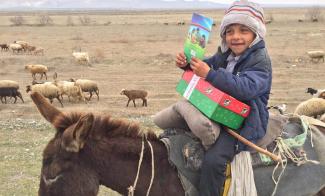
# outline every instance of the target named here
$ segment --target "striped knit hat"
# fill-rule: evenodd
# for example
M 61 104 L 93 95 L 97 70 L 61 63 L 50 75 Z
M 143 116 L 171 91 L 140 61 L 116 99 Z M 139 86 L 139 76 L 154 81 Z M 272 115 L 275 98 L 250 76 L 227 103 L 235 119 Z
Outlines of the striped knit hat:
M 223 43 L 225 38 L 225 33 L 227 26 L 231 25 L 232 24 L 240 24 L 244 25 L 248 27 L 257 35 L 255 41 L 254 39 L 253 44 L 257 43 L 259 40 L 264 39 L 266 34 L 266 30 L 264 18 L 264 13 L 263 8 L 259 5 L 255 3 L 247 1 L 248 0 L 242 0 L 238 1 L 235 1 L 226 11 L 220 26 L 220 35 L 223 39 Z M 226 45 L 222 49 L 227 49 Z

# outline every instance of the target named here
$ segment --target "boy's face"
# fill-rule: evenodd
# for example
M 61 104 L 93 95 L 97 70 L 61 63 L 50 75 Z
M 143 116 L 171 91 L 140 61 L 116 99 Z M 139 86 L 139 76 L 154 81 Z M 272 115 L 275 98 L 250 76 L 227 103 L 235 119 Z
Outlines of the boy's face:
M 250 45 L 254 40 L 255 38 L 255 33 L 252 31 L 246 26 L 239 24 L 233 24 L 229 26 L 228 26 L 225 32 L 226 42 L 227 46 L 231 49 L 233 53 L 237 56 L 241 55 Z

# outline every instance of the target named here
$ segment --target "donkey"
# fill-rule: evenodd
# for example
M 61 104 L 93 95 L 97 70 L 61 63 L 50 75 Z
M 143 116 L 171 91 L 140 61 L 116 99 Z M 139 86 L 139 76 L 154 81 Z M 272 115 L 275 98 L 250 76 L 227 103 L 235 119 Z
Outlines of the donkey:
M 109 116 L 95 116 L 91 113 L 63 113 L 51 105 L 43 96 L 34 91 L 31 96 L 43 117 L 51 123 L 55 127 L 57 131 L 54 138 L 48 144 L 44 150 L 40 181 L 39 195 L 44 196 L 70 196 L 74 195 L 83 196 L 94 196 L 98 194 L 99 185 L 104 185 L 118 192 L 123 195 L 127 195 L 129 186 L 133 184 L 136 177 L 139 157 L 141 149 L 141 132 L 136 124 L 117 119 L 114 119 Z M 169 163 L 165 146 L 161 143 L 153 132 L 149 132 L 146 136 L 154 148 L 155 165 L 159 165 L 159 169 L 155 168 L 155 176 L 159 176 L 154 179 L 150 193 L 150 195 L 160 196 L 167 195 L 185 195 L 176 171 Z M 148 144 L 145 144 L 144 156 L 137 184 L 134 195 L 146 195 L 147 190 L 151 179 L 151 157 Z
M 167 155 L 167 151 L 163 143 L 159 141 L 157 137 L 153 132 L 148 132 L 145 136 L 140 130 L 138 125 L 121 119 L 115 119 L 108 115 L 98 115 L 96 116 L 91 113 L 79 113 L 75 112 L 63 113 L 48 102 L 43 96 L 36 92 L 32 92 L 31 97 L 42 116 L 56 128 L 56 133 L 53 139 L 51 139 L 45 148 L 43 154 L 43 159 L 40 178 L 40 185 L 38 194 L 41 196 L 70 196 L 74 195 L 83 196 L 94 196 L 98 194 L 99 185 L 103 185 L 112 189 L 123 195 L 127 195 L 129 186 L 135 184 L 135 179 L 138 179 L 134 191 L 134 195 L 146 195 L 152 180 L 152 157 L 149 149 L 149 141 L 152 146 L 154 154 L 154 179 L 149 194 L 155 196 L 165 196 L 170 195 L 181 196 L 185 194 L 178 176 L 176 169 L 170 165 Z M 143 137 L 146 137 L 148 143 L 144 143 L 143 159 L 140 169 L 139 176 L 137 176 L 138 166 L 142 145 Z M 271 192 L 265 192 L 258 195 L 271 195 Z M 263 190 L 256 179 L 258 188 Z M 317 186 L 317 191 L 321 190 L 321 186 Z M 298 182 L 294 178 L 289 181 Z M 258 181 L 266 183 L 262 179 Z M 299 183 L 304 182 L 303 178 Z M 293 195 L 289 193 L 285 195 Z

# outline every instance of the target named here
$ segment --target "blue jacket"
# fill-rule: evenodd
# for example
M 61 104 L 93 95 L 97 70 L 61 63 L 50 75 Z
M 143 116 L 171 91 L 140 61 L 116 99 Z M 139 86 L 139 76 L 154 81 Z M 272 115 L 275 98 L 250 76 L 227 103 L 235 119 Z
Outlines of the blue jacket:
M 241 101 L 252 107 L 249 115 L 245 120 L 240 130 L 240 135 L 252 142 L 256 143 L 258 139 L 262 138 L 266 132 L 269 115 L 267 108 L 268 101 L 271 88 L 272 78 L 272 71 L 271 62 L 265 46 L 265 42 L 262 40 L 252 47 L 247 49 L 240 57 L 234 69 L 233 73 L 227 72 L 225 69 L 227 65 L 227 58 L 231 51 L 229 50 L 224 53 L 219 52 L 209 58 L 204 60 L 211 68 L 206 78 L 207 81 L 215 87 Z M 238 142 L 238 151 L 248 150 L 246 145 L 240 142 Z

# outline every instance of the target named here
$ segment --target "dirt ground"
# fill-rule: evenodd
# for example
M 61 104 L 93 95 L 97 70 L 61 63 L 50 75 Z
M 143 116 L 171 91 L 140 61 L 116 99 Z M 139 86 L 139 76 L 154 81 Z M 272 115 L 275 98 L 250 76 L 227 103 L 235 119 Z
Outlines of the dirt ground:
M 115 116 L 121 116 L 125 117 L 131 114 L 144 115 L 151 115 L 181 98 L 174 90 L 182 72 L 174 66 L 174 58 L 176 53 L 182 50 L 192 12 L 169 12 L 112 13 L 100 13 L 92 12 L 87 15 L 92 21 L 92 25 L 86 26 L 78 25 L 78 18 L 86 13 L 76 13 L 70 15 L 75 26 L 67 26 L 66 21 L 69 13 L 52 13 L 51 17 L 55 25 L 50 26 L 37 26 L 37 13 L 25 13 L 26 23 L 31 25 L 22 27 L 7 26 L 10 17 L 15 16 L 14 13 L 1 15 L 0 38 L 1 43 L 11 43 L 16 40 L 24 40 L 33 45 L 43 47 L 45 51 L 45 56 L 23 55 L 14 55 L 10 52 L 1 52 L 0 71 L 0 79 L 6 79 L 18 81 L 26 103 L 8 104 L 0 104 L 1 113 L 6 115 L 0 115 L 2 119 L 18 117 L 22 118 L 39 116 L 28 95 L 25 91 L 25 86 L 31 83 L 32 77 L 23 67 L 27 64 L 43 64 L 49 67 L 49 80 L 51 80 L 54 72 L 58 73 L 59 79 L 80 78 L 95 80 L 98 84 L 100 92 L 100 100 L 93 99 L 89 104 L 79 103 L 68 103 L 67 99 L 64 100 L 64 110 L 77 109 L 109 113 Z M 272 94 L 270 100 L 270 105 L 288 103 L 288 112 L 292 112 L 298 103 L 309 98 L 304 92 L 307 87 L 324 88 L 325 63 L 312 63 L 305 52 L 312 50 L 325 50 L 325 30 L 324 21 L 314 23 L 310 22 L 298 22 L 298 18 L 304 14 L 306 10 L 266 10 L 266 16 L 274 17 L 274 22 L 267 25 L 267 33 L 266 42 L 273 65 L 273 75 Z M 143 89 L 149 92 L 148 108 L 138 107 L 125 107 L 127 98 L 119 94 L 121 88 L 132 89 Z M 220 40 L 218 34 L 218 27 L 223 11 L 218 11 L 201 11 L 200 13 L 213 18 L 216 24 L 211 35 L 206 51 L 207 55 L 211 55 L 215 52 Z M 79 49 L 89 52 L 91 59 L 91 66 L 78 65 L 72 58 L 72 51 Z M 175 25 L 179 21 L 186 21 L 185 25 Z M 55 105 L 59 106 L 55 100 Z M 137 102 L 139 107 L 141 102 Z
M 38 26 L 39 15 L 45 13 L 0 13 L 0 42 L 9 44 L 17 40 L 23 40 L 45 49 L 45 56 L 39 56 L 23 54 L 15 55 L 10 52 L 0 51 L 0 80 L 6 79 L 18 81 L 25 103 L 18 100 L 16 104 L 0 104 L 0 122 L 9 122 L 13 119 L 27 120 L 35 119 L 36 121 L 42 119 L 25 90 L 26 85 L 31 84 L 32 80 L 31 74 L 24 70 L 25 64 L 43 64 L 49 67 L 48 78 L 51 82 L 54 72 L 58 72 L 58 79 L 81 78 L 94 80 L 98 83 L 100 95 L 99 102 L 95 97 L 87 104 L 82 102 L 70 103 L 64 98 L 62 111 L 79 110 L 103 113 L 108 113 L 116 117 L 143 119 L 148 118 L 157 112 L 182 98 L 174 89 L 183 72 L 174 65 L 174 58 L 177 52 L 182 51 L 192 13 L 192 11 L 130 12 L 48 12 L 54 24 L 50 26 Z M 308 10 L 304 9 L 271 9 L 266 11 L 266 17 L 273 17 L 273 22 L 267 25 L 267 34 L 266 41 L 268 50 L 272 60 L 273 72 L 272 94 L 269 101 L 270 105 L 284 103 L 288 104 L 288 113 L 293 112 L 298 103 L 312 97 L 304 92 L 307 87 L 325 89 L 325 62 L 312 63 L 305 52 L 312 50 L 325 50 L 325 21 L 313 22 L 308 21 L 298 22 Z M 213 29 L 206 51 L 207 57 L 215 52 L 220 41 L 218 27 L 223 14 L 222 10 L 209 11 L 198 11 L 203 15 L 211 17 L 215 20 L 216 25 Z M 123 89 L 141 89 L 149 91 L 148 107 L 141 107 L 141 101 L 137 100 L 137 108 L 133 107 L 132 103 L 126 108 L 127 98 L 119 93 Z M 80 50 L 90 53 L 91 66 L 78 65 L 72 57 L 72 50 Z M 20 26 L 12 26 L 8 19 L 18 15 L 22 15 L 28 25 Z M 80 16 L 88 16 L 91 20 L 91 25 L 81 25 L 78 20 Z M 66 25 L 68 20 L 72 21 L 74 25 L 70 26 Z M 185 21 L 185 25 L 176 25 L 181 21 Z M 60 107 L 59 103 L 54 99 L 54 105 Z M 10 123 L 2 123 L 1 126 L 10 126 Z M 50 140 L 47 136 L 45 140 Z

